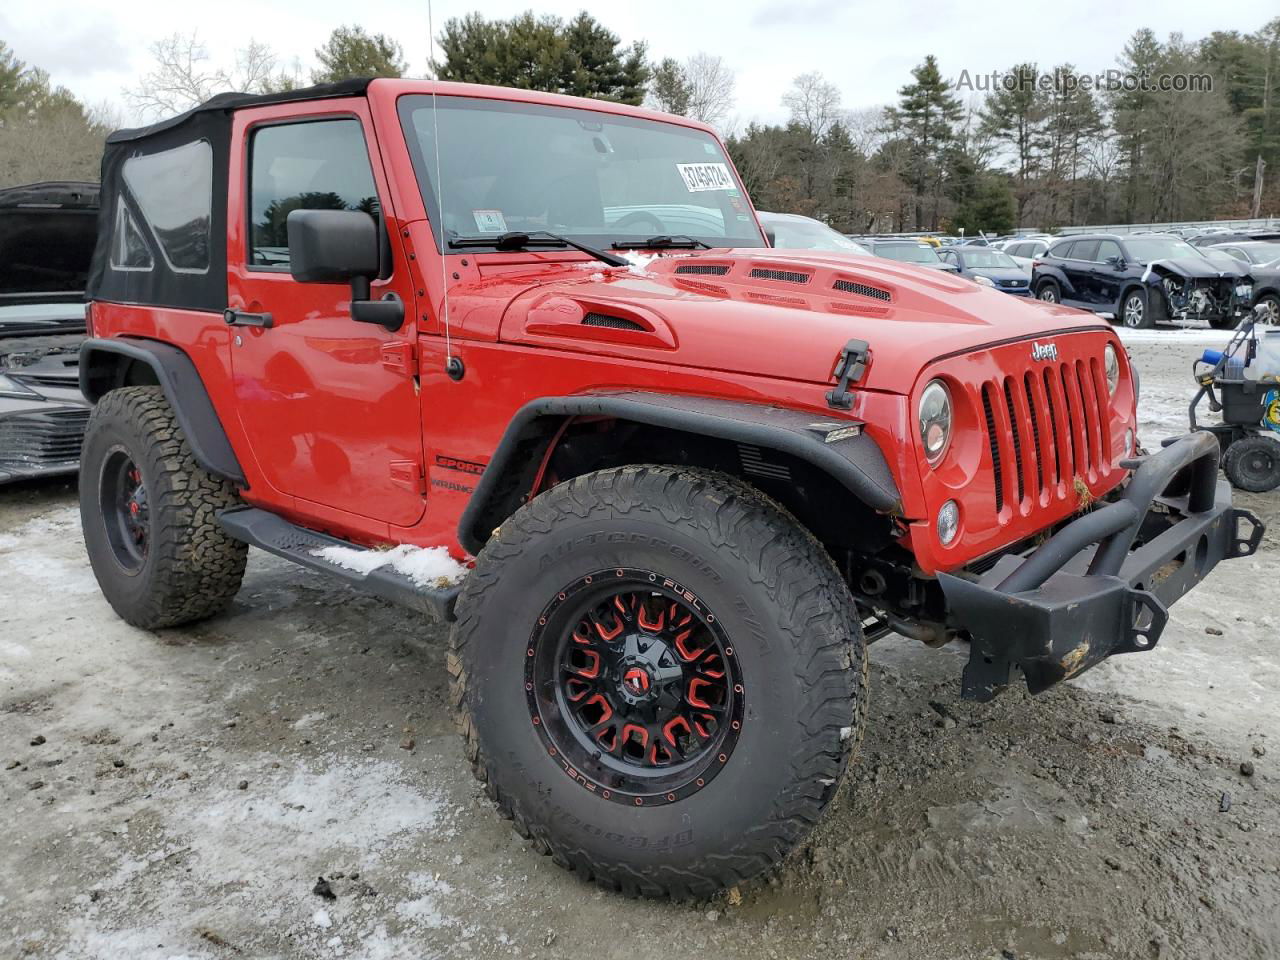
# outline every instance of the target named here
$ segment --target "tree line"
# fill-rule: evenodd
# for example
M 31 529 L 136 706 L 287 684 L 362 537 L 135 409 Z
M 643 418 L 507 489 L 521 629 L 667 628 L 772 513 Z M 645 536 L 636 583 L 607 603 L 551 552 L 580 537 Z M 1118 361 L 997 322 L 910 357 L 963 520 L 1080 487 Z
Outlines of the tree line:
M 693 117 L 718 126 L 758 208 L 812 215 L 845 232 L 948 230 L 1003 232 L 1019 227 L 1231 217 L 1280 213 L 1280 17 L 1252 33 L 1217 31 L 1197 41 L 1139 30 L 1116 56 L 1116 71 L 1126 77 L 1206 76 L 1212 89 L 1161 89 L 1133 83 L 1095 90 L 1073 65 L 1013 64 L 985 89 L 948 76 L 933 55 L 915 66 L 893 105 L 849 110 L 837 87 L 816 71 L 800 75 L 779 97 L 789 119 L 784 123 L 736 123 L 735 75 L 720 57 L 703 52 L 687 59 L 651 58 L 645 42 L 625 42 L 585 12 L 568 19 L 528 12 L 505 20 L 474 13 L 447 21 L 435 39 L 438 56 L 425 66 L 432 77 L 609 99 Z M 312 68 L 281 62 L 268 45 L 252 40 L 220 62 L 195 34 L 175 34 L 151 45 L 152 67 L 123 97 L 136 115 L 148 119 L 177 113 L 227 89 L 264 93 L 357 76 L 402 76 L 410 69 L 397 41 L 355 25 L 336 28 L 316 53 Z M 103 133 L 116 119 L 108 109 L 86 107 L 0 43 L 0 186 L 32 179 L 93 178 Z

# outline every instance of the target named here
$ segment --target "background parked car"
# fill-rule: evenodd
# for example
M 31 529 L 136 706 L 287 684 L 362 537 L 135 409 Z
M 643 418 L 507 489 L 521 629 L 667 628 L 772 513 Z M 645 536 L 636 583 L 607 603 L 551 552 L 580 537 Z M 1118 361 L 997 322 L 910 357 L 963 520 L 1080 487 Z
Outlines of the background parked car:
M 786 249 L 805 249 L 848 253 L 863 256 L 869 256 L 869 250 L 818 220 L 800 215 L 756 211 L 772 247 Z
M 958 273 L 958 268 L 953 264 L 947 263 L 940 259 L 937 250 L 932 246 L 914 239 L 894 238 L 862 238 L 858 242 L 869 250 L 873 255 L 952 273 Z
M 1247 240 L 1242 242 L 1216 244 L 1204 249 L 1221 250 L 1249 265 L 1269 264 L 1280 261 L 1280 240 L 1271 241 Z
M 1111 314 L 1127 327 L 1150 328 L 1160 321 L 1174 319 L 1207 320 L 1216 330 L 1235 326 L 1248 309 L 1253 295 L 1250 271 L 1239 265 L 1215 264 L 1183 240 L 1169 234 L 1146 234 L 1116 235 L 1098 234 L 1074 236 L 1057 241 L 1034 263 L 1032 285 L 1038 299 Z
M 89 410 L 78 384 L 78 351 L 85 332 L 84 289 L 95 239 L 99 190 L 97 183 L 55 182 L 0 189 L 0 483 L 30 476 L 74 472 L 78 467 L 80 448 Z
M 1052 238 L 1015 238 L 1004 245 L 1002 249 L 1017 265 L 1024 268 L 1030 273 L 1032 266 L 1032 261 L 1045 253 L 1052 241 Z
M 942 250 L 939 255 L 943 261 L 954 264 L 960 274 L 982 285 L 991 286 L 1004 292 L 1019 296 L 1030 296 L 1030 271 L 1020 266 L 1007 255 L 999 250 L 964 245 Z

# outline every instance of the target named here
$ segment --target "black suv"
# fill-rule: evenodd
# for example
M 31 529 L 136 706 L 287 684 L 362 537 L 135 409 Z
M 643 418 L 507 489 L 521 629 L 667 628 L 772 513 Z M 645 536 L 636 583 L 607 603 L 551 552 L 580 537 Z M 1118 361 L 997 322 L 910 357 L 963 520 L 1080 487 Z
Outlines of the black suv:
M 1244 266 L 1234 268 L 1209 261 L 1200 251 L 1175 235 L 1159 234 L 1108 235 L 1097 234 L 1066 237 L 1052 244 L 1046 252 L 1033 261 L 1032 287 L 1038 299 L 1112 315 L 1129 328 L 1149 328 L 1164 320 L 1206 320 L 1215 330 L 1235 327 L 1248 310 L 1252 295 L 1252 277 Z

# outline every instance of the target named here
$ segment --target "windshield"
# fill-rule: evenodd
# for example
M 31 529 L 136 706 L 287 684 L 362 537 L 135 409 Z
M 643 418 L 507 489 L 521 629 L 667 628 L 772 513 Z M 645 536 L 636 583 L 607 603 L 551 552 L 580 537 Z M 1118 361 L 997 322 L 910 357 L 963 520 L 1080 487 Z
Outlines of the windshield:
M 775 248 L 788 249 L 801 249 L 845 252 L 863 255 L 868 253 L 865 248 L 818 221 L 806 218 L 777 216 L 761 213 L 761 220 L 775 235 Z
M 1005 253 L 992 249 L 979 249 L 977 250 L 965 250 L 962 255 L 965 269 L 1018 269 L 1018 265 Z
M 636 242 L 660 235 L 687 236 L 713 247 L 761 247 L 766 246 L 740 184 L 719 143 L 708 133 L 671 123 L 572 108 L 454 96 L 434 97 L 427 94 L 401 97 L 398 109 L 437 243 L 459 238 L 497 236 L 510 231 L 550 231 L 599 248 L 614 242 Z M 438 134 L 440 183 L 436 184 L 436 130 Z
M 1173 237 L 1149 237 L 1145 238 L 1129 238 L 1124 241 L 1129 253 L 1137 262 L 1148 263 L 1155 260 L 1171 259 L 1200 256 L 1200 251 L 1183 240 Z
M 939 263 L 940 261 L 933 247 L 925 243 L 891 244 L 881 243 L 876 246 L 876 253 L 884 257 L 901 261 L 916 263 Z

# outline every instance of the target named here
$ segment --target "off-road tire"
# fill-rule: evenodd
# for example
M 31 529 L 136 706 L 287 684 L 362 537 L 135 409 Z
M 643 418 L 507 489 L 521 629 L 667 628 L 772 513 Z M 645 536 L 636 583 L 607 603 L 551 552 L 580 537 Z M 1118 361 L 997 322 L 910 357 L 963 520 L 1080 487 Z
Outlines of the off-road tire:
M 1060 289 L 1056 281 L 1050 279 L 1041 282 L 1036 289 L 1036 298 L 1041 301 L 1056 304 L 1060 304 L 1062 299 Z
M 228 537 L 216 519 L 219 512 L 240 502 L 232 483 L 208 473 L 198 465 L 160 387 L 138 386 L 112 390 L 100 399 L 87 424 L 79 478 L 81 516 L 87 552 L 101 590 L 116 613 L 129 624 L 146 629 L 171 627 L 203 619 L 222 611 L 239 590 L 246 563 L 247 545 Z M 146 554 L 132 571 L 121 563 L 109 537 L 101 496 L 108 459 L 126 454 L 137 469 L 146 492 L 148 507 Z
M 1265 435 L 1250 435 L 1235 441 L 1228 447 L 1223 459 L 1223 469 L 1231 484 L 1238 489 L 1258 493 L 1270 491 L 1280 486 L 1280 440 Z
M 1121 297 L 1117 319 L 1122 326 L 1131 329 L 1154 329 L 1154 320 L 1150 307 L 1150 298 L 1145 290 L 1135 287 L 1124 291 Z
M 602 470 L 565 482 L 535 498 L 502 524 L 479 555 L 458 602 L 449 658 L 452 698 L 473 770 L 502 815 L 543 854 L 605 888 L 633 896 L 701 898 L 771 869 L 809 832 L 834 796 L 866 723 L 867 661 L 860 619 L 845 584 L 823 547 L 780 506 L 753 488 L 723 474 L 647 465 Z M 746 711 L 736 748 L 723 768 L 697 792 L 666 805 L 637 807 L 611 800 L 574 780 L 552 758 L 532 722 L 525 684 L 525 660 L 540 609 L 573 577 L 623 566 L 660 570 L 702 598 L 738 647 Z

